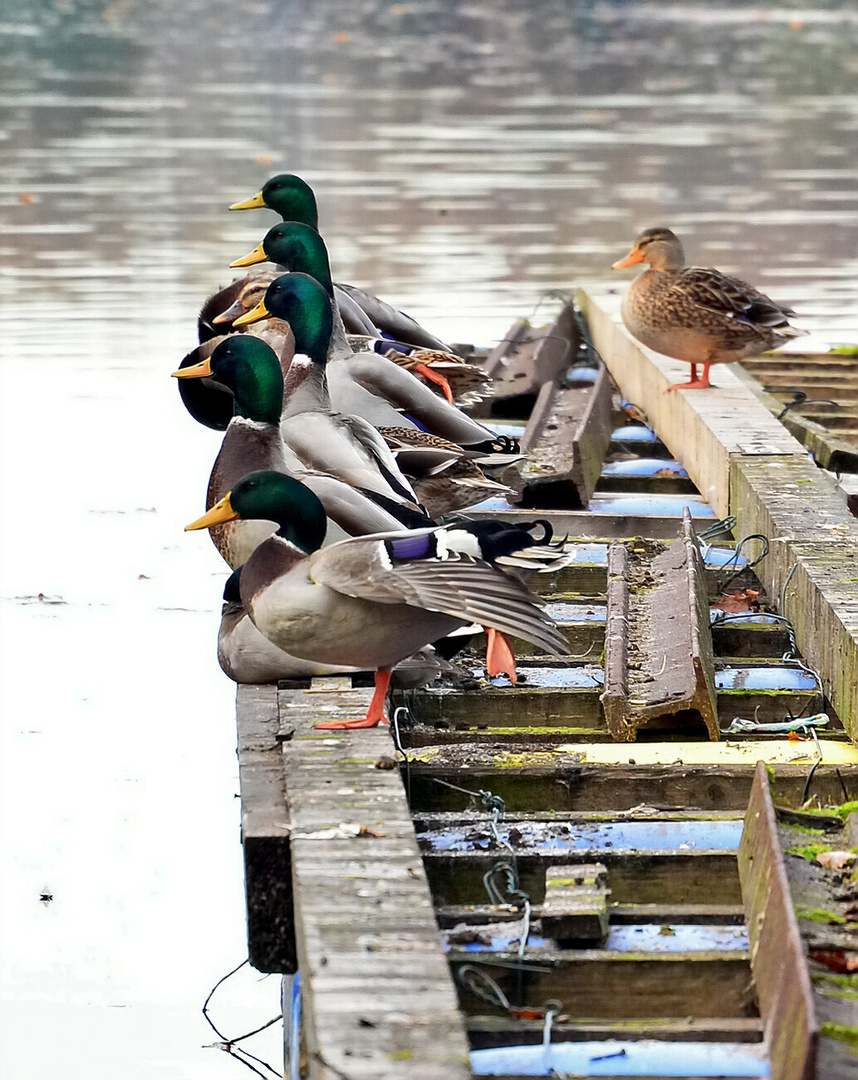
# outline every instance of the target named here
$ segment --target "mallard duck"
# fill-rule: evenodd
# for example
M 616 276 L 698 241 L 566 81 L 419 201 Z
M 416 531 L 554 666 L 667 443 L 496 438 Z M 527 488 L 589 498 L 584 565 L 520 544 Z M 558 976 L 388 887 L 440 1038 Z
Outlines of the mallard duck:
M 359 488 L 333 476 L 307 469 L 292 449 L 284 443 L 280 426 L 283 398 L 283 376 L 277 356 L 265 342 L 250 335 L 234 334 L 222 339 L 209 356 L 194 365 L 181 368 L 172 374 L 181 380 L 205 379 L 229 390 L 234 412 L 210 475 L 205 506 L 210 510 L 246 473 L 262 470 L 278 471 L 293 476 L 311 488 L 324 505 L 328 521 L 327 535 L 331 542 L 351 536 L 432 524 L 424 515 L 399 506 L 394 500 L 387 500 L 385 509 Z M 231 567 L 242 566 L 257 545 L 274 531 L 273 523 L 256 520 L 238 520 L 210 529 L 216 548 Z
M 359 669 L 350 666 L 321 664 L 289 655 L 266 638 L 256 628 L 241 603 L 240 590 L 241 566 L 233 571 L 225 583 L 217 649 L 218 661 L 223 672 L 238 684 L 260 684 L 276 682 L 282 679 L 299 679 L 330 675 L 356 673 Z M 450 665 L 429 645 L 397 664 L 392 673 L 392 685 L 401 689 L 411 689 L 428 684 L 442 671 L 450 669 Z
M 335 288 L 345 325 L 350 332 L 378 336 L 386 335 L 424 348 L 448 351 L 448 347 L 409 316 L 361 289 L 338 283 Z M 260 191 L 251 199 L 233 204 L 228 208 L 232 211 L 266 207 L 280 214 L 284 221 L 304 223 L 317 231 L 318 227 L 317 204 L 313 190 L 305 181 L 293 174 L 280 174 L 269 179 Z
M 255 250 L 230 264 L 232 268 L 246 267 L 268 259 L 285 266 L 290 270 L 310 275 L 322 285 L 331 301 L 333 317 L 328 379 L 332 400 L 338 409 L 361 416 L 377 427 L 399 426 L 405 422 L 400 415 L 398 422 L 391 417 L 392 408 L 401 410 L 418 425 L 434 434 L 465 447 L 491 447 L 495 442 L 493 433 L 442 399 L 388 358 L 367 349 L 355 354 L 350 347 L 334 297 L 328 255 L 324 242 L 315 229 L 303 224 L 289 221 L 272 228 Z M 257 310 L 256 318 L 286 317 L 266 304 Z M 233 321 L 233 326 L 246 325 L 249 320 L 240 318 Z
M 709 373 L 711 364 L 736 362 L 746 356 L 774 348 L 807 332 L 789 325 L 787 317 L 796 314 L 790 309 L 778 304 L 746 283 L 714 269 L 685 267 L 683 247 L 673 232 L 665 228 L 654 228 L 641 233 L 628 255 L 613 265 L 614 270 L 648 262 L 650 268 L 632 283 L 622 301 L 622 318 L 628 330 L 647 347 L 691 365 L 691 381 L 670 386 L 668 390 L 705 388 L 710 386 Z M 702 377 L 697 378 L 696 364 L 703 364 Z
M 359 669 L 345 665 L 327 665 L 289 655 L 262 635 L 250 619 L 241 601 L 239 585 L 241 567 L 237 567 L 225 583 L 217 649 L 218 662 L 223 672 L 238 684 L 262 684 L 290 678 L 305 678 L 327 675 L 353 673 Z M 227 525 L 217 525 L 215 529 L 224 529 Z
M 298 481 L 277 472 L 258 472 L 243 478 L 217 505 L 186 529 L 201 529 L 239 518 L 277 521 L 278 531 L 256 549 L 242 569 L 240 584 L 241 601 L 256 626 L 266 638 L 291 655 L 326 664 L 342 664 L 375 671 L 375 693 L 367 714 L 362 720 L 318 725 L 323 728 L 372 727 L 384 720 L 383 708 L 392 666 L 426 644 L 476 620 L 503 633 L 521 637 L 558 656 L 565 652 L 564 638 L 541 609 L 537 598 L 518 580 L 478 560 L 462 556 L 440 559 L 433 552 L 432 529 L 343 541 L 323 548 L 326 525 L 324 508 L 316 496 Z
M 326 380 L 327 357 L 332 328 L 332 309 L 328 294 L 312 277 L 298 273 L 279 276 L 267 289 L 265 303 L 235 320 L 235 328 L 268 316 L 267 304 L 275 316 L 288 322 L 295 340 L 295 353 L 290 364 L 284 388 L 285 405 L 281 425 L 284 440 L 308 469 L 329 473 L 357 486 L 417 509 L 415 494 L 384 441 L 373 426 L 361 417 L 332 411 Z

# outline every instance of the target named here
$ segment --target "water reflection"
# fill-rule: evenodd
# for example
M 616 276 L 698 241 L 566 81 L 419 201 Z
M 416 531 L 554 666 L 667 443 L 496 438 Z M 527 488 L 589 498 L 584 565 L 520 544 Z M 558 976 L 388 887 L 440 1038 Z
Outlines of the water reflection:
M 646 224 L 667 223 L 683 235 L 696 262 L 716 263 L 790 299 L 839 341 L 854 309 L 858 241 L 858 99 L 854 94 L 858 13 L 832 2 L 810 11 L 768 11 L 737 3 L 719 13 L 702 6 L 654 9 L 647 5 L 551 2 L 450 5 L 441 2 L 326 4 L 169 5 L 128 1 L 108 7 L 69 0 L 17 15 L 6 83 L 10 118 L 3 181 L 9 227 L 4 244 L 14 300 L 25 303 L 36 281 L 51 280 L 53 293 L 85 317 L 96 307 L 92 293 L 111 281 L 110 305 L 121 303 L 123 273 L 129 319 L 139 325 L 137 295 L 157 297 L 158 317 L 171 322 L 227 277 L 225 262 L 257 237 L 270 215 L 226 216 L 223 208 L 278 168 L 299 171 L 317 187 L 336 272 L 344 279 L 368 283 L 483 342 L 546 289 L 605 274 L 614 257 Z
M 16 677 L 3 679 L 6 812 L 4 840 L 8 988 L 20 999 L 15 1018 L 64 1031 L 64 1077 L 128 1076 L 235 1076 L 234 1064 L 197 1048 L 211 1036 L 193 1016 L 213 981 L 240 959 L 243 937 L 230 690 L 212 657 L 222 566 L 209 548 L 181 536 L 181 526 L 198 514 L 217 442 L 184 416 L 167 375 L 193 342 L 195 315 L 205 295 L 231 278 L 227 263 L 253 246 L 274 218 L 266 213 L 226 214 L 227 204 L 252 194 L 273 171 L 298 171 L 316 187 L 336 277 L 374 287 L 450 339 L 490 344 L 549 290 L 604 276 L 644 226 L 667 224 L 682 235 L 691 259 L 740 274 L 796 307 L 823 342 L 858 341 L 858 11 L 834 0 L 807 9 L 549 0 L 350 2 L 103 0 L 35 0 L 2 10 L 1 313 L 4 490 L 26 534 L 7 532 L 2 563 L 6 664 Z M 31 1063 L 25 1045 L 10 1064 L 10 1076 L 44 1079 L 44 1059 Z M 265 1004 L 229 1028 L 246 1030 L 267 1019 L 277 990 L 265 987 Z M 149 1046 L 153 1039 L 168 1048 L 127 1061 L 120 1046 Z M 95 1051 L 90 1040 L 108 1027 L 119 1048 Z M 67 601 L 61 606 L 15 602 L 41 593 Z M 103 1010 L 134 1005 L 120 1027 Z M 56 898 L 46 910 L 37 898 L 47 884 Z

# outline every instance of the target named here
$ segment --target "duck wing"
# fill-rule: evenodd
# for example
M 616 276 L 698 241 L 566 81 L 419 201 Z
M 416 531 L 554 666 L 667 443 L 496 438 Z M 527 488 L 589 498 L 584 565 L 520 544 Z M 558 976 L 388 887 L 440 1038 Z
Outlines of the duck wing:
M 696 305 L 724 318 L 767 329 L 776 329 L 787 325 L 787 317 L 796 314 L 789 308 L 778 304 L 749 284 L 710 268 L 688 267 L 679 272 L 671 288 Z
M 419 323 L 410 316 L 369 293 L 352 285 L 337 283 L 334 287 L 338 302 L 340 295 L 346 295 L 364 314 L 371 323 L 388 336 L 426 348 L 450 351 L 446 344 L 423 328 Z M 348 328 L 346 314 L 341 307 L 341 312 Z M 369 331 L 360 329 L 350 332 L 365 333 Z
M 345 541 L 319 550 L 311 556 L 308 568 L 312 580 L 347 596 L 381 604 L 404 604 L 425 610 L 443 613 L 468 623 L 475 622 L 524 639 L 557 655 L 566 653 L 565 641 L 553 622 L 542 610 L 536 597 L 517 579 L 494 569 L 486 563 L 466 557 L 449 557 L 442 561 L 427 557 L 431 548 L 431 530 L 418 530 L 392 537 L 367 537 Z
M 465 447 L 491 444 L 495 438 L 492 432 L 447 402 L 443 397 L 437 395 L 416 377 L 386 357 L 370 352 L 361 352 L 344 361 L 336 361 L 329 365 L 331 373 L 335 372 L 338 364 L 343 363 L 352 379 L 370 392 L 384 399 L 416 420 L 422 426 L 434 434 Z M 395 420 L 382 426 L 395 426 Z

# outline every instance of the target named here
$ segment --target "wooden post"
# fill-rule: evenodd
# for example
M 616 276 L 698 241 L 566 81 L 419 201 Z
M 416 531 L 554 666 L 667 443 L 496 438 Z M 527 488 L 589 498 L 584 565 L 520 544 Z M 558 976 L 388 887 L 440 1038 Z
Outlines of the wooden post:
M 746 920 L 751 948 L 751 962 L 765 1028 L 773 1080 L 814 1080 L 818 1035 L 810 982 L 777 834 L 777 826 L 765 763 L 760 761 L 757 766 L 739 852 L 739 868 Z
M 602 941 L 607 937 L 609 928 L 607 902 L 610 891 L 607 887 L 607 868 L 600 863 L 551 866 L 545 873 L 545 896 L 541 912 L 543 934 L 559 943 L 580 941 L 591 942 Z

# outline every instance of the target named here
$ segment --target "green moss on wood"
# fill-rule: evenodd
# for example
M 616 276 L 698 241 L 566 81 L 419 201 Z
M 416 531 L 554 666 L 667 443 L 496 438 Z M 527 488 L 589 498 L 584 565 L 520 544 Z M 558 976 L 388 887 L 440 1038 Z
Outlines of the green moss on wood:
M 843 916 L 822 908 L 814 908 L 804 905 L 799 904 L 794 906 L 795 912 L 798 919 L 827 925 L 836 924 L 846 924 L 846 918 Z
M 858 1026 L 840 1024 L 832 1022 L 824 1022 L 820 1028 L 821 1034 L 852 1046 L 858 1047 Z
M 810 862 L 814 862 L 820 853 L 833 850 L 831 846 L 826 844 L 815 844 L 804 847 L 789 847 L 785 849 L 786 853 L 798 856 Z
M 816 973 L 811 976 L 813 983 L 827 984 L 845 989 L 853 989 L 858 991 L 858 974 L 852 975 L 836 975 L 825 973 Z

